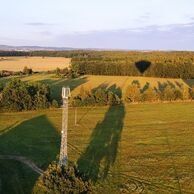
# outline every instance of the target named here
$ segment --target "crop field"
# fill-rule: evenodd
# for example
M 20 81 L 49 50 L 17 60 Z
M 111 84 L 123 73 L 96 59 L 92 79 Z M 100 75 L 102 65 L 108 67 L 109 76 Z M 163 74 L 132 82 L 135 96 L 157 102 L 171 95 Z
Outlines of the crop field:
M 58 57 L 4 57 L 0 58 L 0 71 L 5 70 L 18 72 L 16 71 L 22 71 L 26 65 L 28 68 L 32 68 L 33 71 L 41 72 L 44 71 L 55 70 L 58 66 L 60 69 L 64 69 L 65 67 L 69 67 L 71 60 L 70 58 Z
M 119 76 L 97 76 L 91 75 L 80 77 L 76 79 L 69 80 L 60 78 L 56 78 L 54 74 L 48 74 L 44 73 L 46 74 L 36 74 L 29 76 L 20 77 L 23 81 L 27 81 L 32 82 L 36 81 L 47 84 L 50 86 L 51 90 L 51 97 L 55 98 L 56 100 L 60 100 L 61 98 L 61 88 L 64 86 L 70 86 L 72 94 L 78 94 L 81 86 L 85 86 L 83 87 L 87 89 L 92 89 L 100 87 L 108 88 L 112 90 L 121 89 L 122 93 L 122 96 L 124 96 L 127 86 L 133 83 L 139 84 L 140 88 L 144 90 L 149 87 L 152 87 L 158 89 L 156 90 L 160 90 L 163 88 L 167 85 L 169 85 L 173 87 L 179 88 L 183 86 L 188 87 L 192 87 L 194 81 L 192 80 L 175 79 L 169 78 L 163 78 L 141 77 Z M 0 83 L 5 83 L 11 78 L 0 78 Z
M 194 107 L 194 103 L 190 102 L 191 103 L 155 104 L 124 105 L 111 107 L 81 108 L 77 109 L 78 116 L 77 121 L 78 125 L 74 125 L 74 108 L 70 108 L 69 113 L 68 144 L 68 156 L 71 161 L 77 162 L 79 169 L 90 177 L 97 185 L 98 193 L 150 193 L 158 194 L 193 193 L 194 189 L 194 119 L 193 115 Z M 21 112 L 17 113 L 0 113 L 0 193 L 30 193 L 39 175 L 26 165 L 19 161 L 8 159 L 1 159 L 1 155 L 22 156 L 33 162 L 40 168 L 44 170 L 47 168 L 48 164 L 58 157 L 60 146 L 61 114 L 61 109 L 53 109 L 53 110 Z

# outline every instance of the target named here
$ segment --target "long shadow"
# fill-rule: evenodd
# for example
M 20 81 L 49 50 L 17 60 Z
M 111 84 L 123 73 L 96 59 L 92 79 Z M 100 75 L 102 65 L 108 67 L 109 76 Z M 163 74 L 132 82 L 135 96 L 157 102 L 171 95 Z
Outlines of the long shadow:
M 115 94 L 119 97 L 121 98 L 122 96 L 122 92 L 119 86 L 118 88 L 116 84 L 114 84 L 107 89 L 109 90 Z
M 92 89 L 93 92 L 97 91 L 99 89 L 107 90 L 112 92 L 117 95 L 117 96 L 121 98 L 122 96 L 122 91 L 120 87 L 119 87 L 115 84 L 114 84 L 110 86 L 109 85 L 107 82 L 105 82 L 96 87 Z
M 59 153 L 60 143 L 60 136 L 56 129 L 48 119 L 45 115 L 40 115 L 29 120 L 25 121 L 1 135 L 0 136 L 0 155 L 14 155 L 23 156 L 32 161 L 43 170 L 47 168 L 50 162 L 56 159 L 57 154 Z M 26 166 L 18 162 L 5 160 L 6 161 L 0 160 L 0 172 L 1 186 L 3 190 L 7 190 L 11 193 L 21 193 L 21 188 L 23 191 L 22 193 L 31 193 L 32 187 L 33 189 L 34 184 L 38 177 L 39 176 Z M 9 163 L 9 168 L 5 171 L 3 170 L 5 163 Z M 21 185 L 16 186 L 18 181 L 21 182 Z M 12 174 L 9 178 L 7 178 L 7 174 Z M 10 188 L 5 188 L 7 184 Z
M 80 171 L 85 179 L 88 179 L 94 181 L 92 182 L 96 182 L 98 179 L 100 177 L 104 179 L 106 178 L 110 169 L 110 168 L 115 162 L 117 155 L 119 143 L 123 126 L 123 123 L 125 115 L 125 109 L 123 104 L 119 106 L 111 106 L 106 113 L 103 121 L 97 124 L 93 131 L 92 136 L 91 134 L 90 142 L 88 146 L 84 152 L 80 157 L 77 162 L 79 171 Z
M 81 77 L 83 78 L 69 79 L 62 79 L 56 80 L 48 79 L 39 81 L 42 83 L 48 84 L 50 86 L 51 90 L 51 98 L 55 99 L 59 102 L 61 102 L 61 91 L 62 87 L 67 86 L 69 86 L 71 90 L 71 91 L 75 89 L 77 87 L 87 82 L 87 77 Z
M 185 80 L 187 79 L 182 79 L 184 83 L 188 85 L 189 88 L 190 86 L 190 88 L 194 86 L 194 79 L 189 79 Z

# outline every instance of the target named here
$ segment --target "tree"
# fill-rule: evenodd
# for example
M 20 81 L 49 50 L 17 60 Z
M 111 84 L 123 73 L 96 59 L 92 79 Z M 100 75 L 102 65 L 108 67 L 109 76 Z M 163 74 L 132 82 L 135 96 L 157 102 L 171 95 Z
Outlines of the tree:
M 191 99 L 191 95 L 188 87 L 184 86 L 182 89 L 182 99 L 185 100 Z
M 61 71 L 59 67 L 57 67 L 55 71 L 57 77 L 59 77 L 61 73 Z
M 194 85 L 192 85 L 191 91 L 190 91 L 192 99 L 194 99 Z
M 32 69 L 27 67 L 26 65 L 23 70 L 23 74 L 28 75 L 32 74 L 33 73 Z
M 91 182 L 82 179 L 80 174 L 76 167 L 74 165 L 68 164 L 68 166 L 60 166 L 55 162 L 53 162 L 48 168 L 44 174 L 39 178 L 35 185 L 32 193 L 35 194 L 88 194 L 93 193 L 93 187 Z
M 163 90 L 162 95 L 162 100 L 164 100 L 171 101 L 176 100 L 176 95 L 175 97 L 174 89 L 170 86 L 169 85 Z
M 133 85 L 129 85 L 126 90 L 125 99 L 127 102 L 136 102 L 140 101 L 141 95 L 139 87 L 135 84 L 131 84 Z
M 48 85 L 38 83 L 37 85 L 36 83 L 36 87 L 35 85 L 37 91 L 35 95 L 34 96 L 34 103 L 35 109 L 44 109 L 49 107 L 50 95 L 50 87 L 49 89 Z
M 144 92 L 142 95 L 142 101 L 147 101 L 151 102 L 159 100 L 159 97 L 157 93 L 153 88 L 150 87 L 145 91 Z
M 4 110 L 11 111 L 17 111 L 28 110 L 41 109 L 48 108 L 50 104 L 50 90 L 48 86 L 44 84 L 38 83 L 32 83 L 28 84 L 27 82 L 23 82 L 20 80 L 15 78 L 8 82 L 2 91 L 0 96 L 1 102 L 1 106 L 2 106 Z
M 2 92 L 2 105 L 4 108 L 5 109 L 9 111 L 14 111 L 29 110 L 31 106 L 31 98 L 28 92 L 27 88 L 27 84 L 18 79 L 13 79 L 9 82 L 8 82 Z

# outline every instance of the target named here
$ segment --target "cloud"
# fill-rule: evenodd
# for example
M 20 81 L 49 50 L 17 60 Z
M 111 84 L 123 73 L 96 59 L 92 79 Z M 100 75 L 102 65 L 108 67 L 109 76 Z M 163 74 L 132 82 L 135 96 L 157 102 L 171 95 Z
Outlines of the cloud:
M 71 47 L 90 48 L 121 49 L 144 50 L 194 50 L 194 44 L 193 46 L 194 38 L 194 23 L 186 23 L 184 24 L 162 25 L 154 25 L 143 27 L 137 28 L 133 28 L 109 31 L 94 31 L 86 33 L 63 34 L 56 37 L 56 42 L 62 46 L 67 45 Z
M 53 25 L 53 24 L 41 22 L 28 22 L 30 23 L 25 23 L 25 25 L 32 26 L 46 26 Z

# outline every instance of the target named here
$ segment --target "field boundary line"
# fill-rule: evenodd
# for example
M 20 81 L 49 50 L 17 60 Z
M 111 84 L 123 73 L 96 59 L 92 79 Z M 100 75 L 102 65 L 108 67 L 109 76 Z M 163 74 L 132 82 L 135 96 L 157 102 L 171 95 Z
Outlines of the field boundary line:
M 2 130 L 1 129 L 0 136 L 6 133 L 14 128 L 20 124 L 24 121 L 26 120 L 21 120 L 23 121 L 17 121 L 13 124 Z

